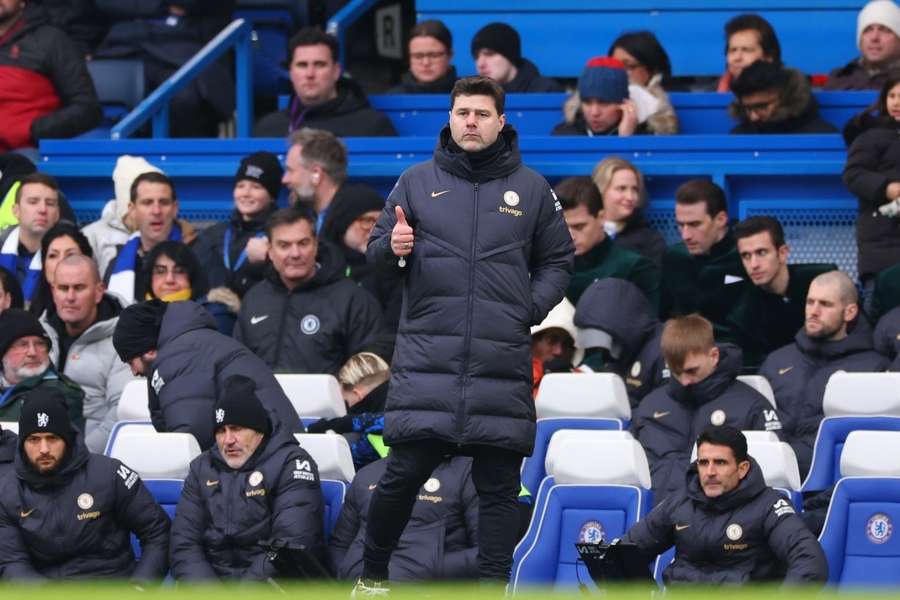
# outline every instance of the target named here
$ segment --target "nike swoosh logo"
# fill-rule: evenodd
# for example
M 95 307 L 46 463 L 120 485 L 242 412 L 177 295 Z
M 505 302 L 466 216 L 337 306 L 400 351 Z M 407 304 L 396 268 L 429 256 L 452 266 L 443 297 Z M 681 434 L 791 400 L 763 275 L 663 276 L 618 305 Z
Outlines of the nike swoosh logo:
M 265 320 L 270 316 L 268 315 L 264 315 L 262 316 L 255 316 L 251 317 L 250 322 L 251 325 L 255 325 Z
M 211 487 L 219 484 L 219 481 L 217 480 L 207 480 L 206 482 L 206 486 Z
M 438 192 L 432 191 L 431 193 L 431 197 L 434 198 L 438 197 L 442 195 L 450 192 L 452 190 L 445 190 Z
M 779 375 L 783 375 L 793 369 L 793 365 L 789 367 L 783 368 L 778 370 Z
M 690 524 L 681 525 L 677 524 L 675 526 L 675 530 L 678 531 L 682 531 L 690 527 Z
M 666 416 L 670 414 L 671 411 L 657 411 L 653 413 L 653 417 L 654 419 L 658 419 Z
M 368 486 L 368 490 L 370 491 L 375 489 L 377 486 L 377 484 L 369 484 Z
M 33 508 L 27 511 L 20 511 L 20 517 L 24 519 L 34 512 L 35 508 Z

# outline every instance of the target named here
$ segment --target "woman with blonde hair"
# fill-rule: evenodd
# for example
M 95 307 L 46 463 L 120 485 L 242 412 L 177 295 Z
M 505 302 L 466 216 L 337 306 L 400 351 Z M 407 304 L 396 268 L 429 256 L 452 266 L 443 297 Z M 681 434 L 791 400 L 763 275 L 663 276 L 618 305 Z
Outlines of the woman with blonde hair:
M 645 219 L 642 209 L 646 202 L 646 192 L 643 176 L 636 166 L 624 159 L 617 157 L 607 157 L 595 166 L 592 173 L 592 179 L 601 193 L 603 205 L 604 228 L 607 234 L 619 246 L 636 252 L 650 259 L 659 265 L 666 250 L 665 240 Z

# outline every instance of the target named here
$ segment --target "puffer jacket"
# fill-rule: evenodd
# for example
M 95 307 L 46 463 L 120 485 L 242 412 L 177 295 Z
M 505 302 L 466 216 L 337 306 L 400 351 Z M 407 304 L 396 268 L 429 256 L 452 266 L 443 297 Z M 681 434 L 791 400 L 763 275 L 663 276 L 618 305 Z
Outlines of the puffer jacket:
M 28 393 L 38 387 L 46 386 L 56 388 L 64 394 L 67 411 L 72 422 L 80 429 L 84 427 L 83 404 L 85 394 L 78 384 L 62 373 L 51 363 L 47 369 L 41 374 L 24 380 L 14 386 L 4 388 L 5 383 L 0 377 L 0 421 L 17 421 L 23 404 Z
M 371 236 L 368 249 L 369 259 L 396 270 L 405 277 L 401 318 L 394 357 L 385 424 L 385 439 L 388 444 L 424 439 L 440 439 L 451 443 L 499 446 L 528 455 L 532 451 L 535 433 L 529 326 L 538 324 L 562 298 L 572 273 L 573 246 L 561 214 L 561 207 L 545 179 L 522 164 L 515 132 L 508 124 L 493 145 L 477 154 L 476 163 L 451 140 L 449 126 L 444 127 L 432 160 L 411 167 L 400 177 Z M 391 231 L 396 222 L 395 207 L 400 205 L 416 235 L 415 247 L 402 268 L 390 248 Z
M 375 297 L 344 275 L 344 264 L 339 250 L 320 240 L 317 258 L 319 268 L 311 280 L 289 291 L 273 267 L 267 269 L 265 279 L 251 288 L 244 297 L 233 334 L 235 339 L 243 344 L 259 357 L 275 372 L 336 374 L 347 360 L 356 353 L 373 349 L 384 328 L 380 306 Z
M 410 71 L 403 72 L 399 83 L 385 92 L 387 94 L 449 94 L 451 91 L 458 77 L 454 66 L 450 65 L 447 73 L 442 77 L 430 83 L 425 83 L 417 81 Z
M 545 93 L 560 92 L 564 89 L 559 83 L 554 80 L 541 75 L 536 65 L 526 58 L 522 58 L 517 66 L 517 74 L 511 81 L 503 85 L 504 90 L 507 94 L 512 93 Z
M 100 219 L 84 227 L 81 231 L 89 241 L 99 268 L 99 273 L 105 273 L 116 256 L 120 247 L 125 244 L 132 233 L 122 221 L 118 213 L 118 202 L 114 199 L 108 201 L 102 210 Z
M 735 99 L 729 107 L 730 116 L 739 122 L 731 131 L 732 134 L 813 134 L 838 133 L 836 127 L 819 116 L 818 104 L 812 94 L 810 83 L 803 73 L 795 69 L 788 68 L 788 81 L 781 95 L 780 103 L 769 120 L 753 122 L 745 116 L 739 99 Z
M 0 478 L 7 467 L 11 468 L 13 464 L 17 445 L 17 435 L 11 431 L 6 429 L 0 429 Z M 2 575 L 2 570 L 0 570 L 0 575 Z
M 174 577 L 181 580 L 238 579 L 262 581 L 279 574 L 258 543 L 265 540 L 278 539 L 304 545 L 321 560 L 324 556 L 323 527 L 323 504 L 317 464 L 282 426 L 278 425 L 241 468 L 235 470 L 228 466 L 217 447 L 208 450 L 192 461 L 177 508 L 171 536 L 171 564 Z
M 898 264 L 879 273 L 875 281 L 875 286 L 871 302 L 871 309 L 869 313 L 870 318 L 876 322 L 884 315 L 900 305 L 900 262 Z
M 409 522 L 400 538 L 397 549 L 392 553 L 389 568 L 392 581 L 425 581 L 437 579 L 474 579 L 478 577 L 477 556 L 478 499 L 471 476 L 471 457 L 454 457 L 447 459 L 436 468 L 431 477 L 419 491 Z M 386 458 L 362 468 L 355 477 L 328 545 L 329 560 L 333 571 L 339 579 L 354 580 L 362 575 L 364 542 L 366 537 L 369 506 L 373 492 L 386 469 Z
M 828 575 L 828 565 L 822 548 L 785 497 L 766 485 L 761 469 L 753 458 L 749 456 L 750 470 L 736 488 L 718 497 L 708 498 L 702 490 L 696 464 L 691 465 L 687 472 L 686 485 L 678 492 L 656 507 L 627 532 L 621 542 L 636 544 L 649 558 L 675 545 L 676 550 L 674 561 L 664 570 L 663 577 L 666 585 L 689 584 L 709 584 L 742 585 L 750 582 L 781 581 L 787 584 L 825 583 Z
M 892 361 L 887 368 L 888 371 L 896 372 L 900 371 L 900 305 L 881 317 L 878 322 L 873 337 L 874 349 Z
M 77 431 L 73 447 L 69 448 L 61 466 L 53 474 L 38 474 L 24 456 L 20 438 L 13 469 L 4 470 L 0 480 L 0 571 L 5 579 L 35 580 L 46 579 L 64 580 L 114 578 L 152 581 L 162 579 L 167 572 L 170 520 L 145 487 L 137 473 L 116 459 L 88 452 L 81 434 Z M 141 546 L 141 558 L 136 562 L 131 543 L 131 533 L 136 534 Z
M 645 449 L 650 466 L 655 503 L 659 502 L 680 489 L 684 483 L 684 471 L 689 466 L 692 448 L 699 434 L 709 426 L 729 425 L 740 430 L 759 430 L 780 432 L 782 424 L 777 411 L 761 394 L 746 384 L 737 380 L 742 360 L 740 349 L 729 345 L 719 345 L 720 359 L 715 371 L 700 383 L 683 386 L 673 376 L 668 382 L 645 397 L 632 416 L 631 432 Z
M 163 318 L 157 345 L 157 357 L 148 371 L 149 405 L 153 425 L 159 431 L 181 431 L 194 434 L 203 450 L 214 444 L 213 422 L 210 417 L 217 399 L 224 393 L 226 380 L 233 374 L 241 374 L 254 380 L 257 396 L 274 420 L 284 424 L 289 431 L 302 431 L 302 425 L 296 412 L 272 373 L 263 361 L 238 342 L 216 331 L 213 319 L 203 307 L 191 301 L 169 303 Z
M 63 365 L 63 373 L 84 390 L 83 414 L 85 421 L 85 443 L 90 451 L 102 454 L 117 416 L 118 402 L 125 384 L 133 378 L 130 367 L 120 360 L 112 344 L 112 336 L 122 308 L 118 299 L 109 294 L 105 294 L 98 312 L 105 314 L 107 318 L 97 321 L 75 339 L 68 349 Z M 65 325 L 55 313 L 45 312 L 41 317 L 41 324 L 51 340 L 50 357 L 54 364 L 59 364 L 60 342 L 60 332 L 65 333 Z

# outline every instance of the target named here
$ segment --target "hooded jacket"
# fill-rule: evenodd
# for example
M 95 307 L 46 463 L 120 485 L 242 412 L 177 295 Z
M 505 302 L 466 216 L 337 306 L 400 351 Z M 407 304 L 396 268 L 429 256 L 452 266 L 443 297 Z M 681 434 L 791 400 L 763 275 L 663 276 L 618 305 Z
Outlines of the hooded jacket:
M 889 75 L 900 68 L 900 60 L 896 60 L 892 63 L 881 68 L 875 69 L 867 67 L 862 63 L 862 57 L 857 57 L 841 67 L 833 69 L 829 74 L 828 80 L 824 86 L 824 90 L 880 90 L 885 83 Z
M 777 411 L 761 394 L 735 377 L 739 376 L 742 359 L 740 349 L 729 345 L 719 345 L 720 357 L 714 372 L 699 383 L 683 386 L 675 377 L 646 396 L 633 414 L 631 426 L 632 433 L 645 449 L 650 467 L 655 503 L 680 490 L 684 483 L 684 473 L 690 462 L 692 447 L 700 433 L 709 426 L 729 425 L 740 430 L 759 430 L 780 432 L 782 424 Z
M 214 444 L 213 422 L 210 416 L 217 400 L 224 391 L 225 382 L 232 374 L 241 374 L 254 380 L 257 396 L 273 420 L 284 424 L 287 431 L 302 431 L 299 417 L 269 368 L 256 356 L 240 343 L 216 331 L 213 319 L 203 307 L 191 301 L 169 303 L 163 318 L 157 344 L 157 357 L 148 371 L 149 405 L 152 422 L 157 431 L 180 431 L 194 434 L 203 450 Z
M 447 459 L 439 465 L 417 494 L 410 519 L 400 538 L 397 548 L 392 554 L 389 566 L 392 581 L 425 581 L 439 579 L 474 579 L 478 577 L 477 557 L 478 551 L 478 499 L 471 476 L 471 457 L 454 457 Z M 329 562 L 338 579 L 352 580 L 361 576 L 363 567 L 363 550 L 366 537 L 369 506 L 375 488 L 386 470 L 386 458 L 362 468 L 355 476 L 328 545 Z
M 787 68 L 788 78 L 780 97 L 780 102 L 769 120 L 752 122 L 745 116 L 739 99 L 735 99 L 729 107 L 730 116 L 739 122 L 731 131 L 732 134 L 797 134 L 838 133 L 837 128 L 820 117 L 816 100 L 813 96 L 809 82 L 803 73 L 795 69 Z
M 708 498 L 702 490 L 696 464 L 687 469 L 686 486 L 657 506 L 627 532 L 621 542 L 635 544 L 650 558 L 674 545 L 676 550 L 674 561 L 664 569 L 663 578 L 667 586 L 679 584 L 712 584 L 741 585 L 751 582 L 782 581 L 786 584 L 825 583 L 828 573 L 828 565 L 823 551 L 817 540 L 796 513 L 789 500 L 766 485 L 761 469 L 752 457 L 748 457 L 751 469 L 737 487 L 718 497 Z
M 166 513 L 156 502 L 144 485 L 137 473 L 116 459 L 88 452 L 80 432 L 76 432 L 74 444 L 67 452 L 59 468 L 51 474 L 40 474 L 33 469 L 24 456 L 20 438 L 13 469 L 5 470 L 0 478 L 0 571 L 5 579 L 54 579 L 59 580 L 125 578 L 144 581 L 161 580 L 167 572 L 170 521 Z M 141 558 L 136 562 L 130 538 L 132 532 L 140 540 Z
M 85 421 L 85 443 L 90 451 L 100 453 L 104 450 L 110 433 L 117 420 L 118 402 L 125 384 L 133 378 L 130 367 L 121 361 L 113 347 L 112 336 L 122 308 L 120 302 L 112 295 L 105 293 L 98 308 L 98 320 L 74 340 L 65 350 L 64 361 L 60 361 L 60 337 L 67 337 L 64 324 L 56 313 L 45 312 L 41 317 L 41 324 L 51 340 L 50 359 L 55 364 L 63 364 L 63 373 L 80 386 L 84 392 L 83 413 Z
M 502 85 L 506 93 L 550 93 L 563 91 L 563 87 L 559 83 L 552 79 L 541 76 L 536 65 L 526 58 L 522 58 L 517 65 L 517 73 L 513 80 Z
M 388 117 L 372 108 L 360 86 L 354 81 L 347 79 L 340 79 L 337 83 L 337 96 L 321 104 L 310 107 L 304 107 L 297 96 L 292 96 L 288 110 L 271 113 L 261 118 L 254 128 L 253 137 L 274 137 L 283 138 L 295 130 L 305 127 L 329 131 L 338 137 L 396 136 L 397 132 Z
M 387 444 L 424 439 L 439 439 L 450 443 L 500 446 L 526 455 L 532 451 L 535 433 L 535 411 L 531 393 L 530 326 L 539 324 L 563 296 L 572 272 L 573 246 L 561 214 L 561 208 L 544 178 L 522 164 L 515 131 L 507 124 L 494 144 L 477 153 L 464 153 L 451 139 L 449 125 L 442 130 L 433 159 L 411 167 L 401 175 L 370 238 L 368 258 L 404 276 L 403 305 L 394 357 L 385 426 Z M 391 231 L 396 222 L 395 209 L 399 204 L 416 236 L 415 246 L 402 268 L 390 247 Z
M 383 330 L 380 305 L 372 295 L 344 276 L 344 266 L 336 248 L 324 242 L 319 242 L 317 258 L 318 270 L 309 281 L 289 291 L 274 268 L 269 267 L 264 280 L 257 284 L 245 295 L 234 331 L 234 338 L 246 346 L 276 372 L 336 374 L 347 360 L 356 353 L 370 349 Z
M 590 284 L 604 278 L 612 277 L 627 280 L 639 287 L 655 311 L 659 304 L 659 283 L 660 277 L 658 268 L 652 261 L 636 253 L 618 246 L 611 238 L 605 236 L 604 240 L 583 254 L 574 258 L 574 273 L 566 292 L 566 296 L 573 304 L 577 304 L 580 297 Z
M 4 388 L 5 381 L 0 377 L 0 421 L 17 421 L 26 396 L 30 391 L 40 386 L 48 386 L 58 388 L 64 395 L 68 414 L 73 423 L 81 430 L 84 425 L 83 406 L 85 394 L 79 385 L 67 376 L 59 372 L 52 362 L 42 374 L 25 379 L 11 387 Z
M 396 94 L 449 94 L 451 91 L 458 77 L 454 66 L 450 65 L 447 73 L 442 77 L 432 82 L 426 83 L 417 81 L 409 70 L 402 74 L 400 83 L 384 93 L 391 95 Z
M 28 2 L 20 19 L 0 40 L 0 120 L 4 125 L 0 134 L 0 151 L 37 145 L 41 139 L 74 137 L 99 125 L 102 117 L 101 107 L 83 57 L 65 33 L 49 24 L 44 8 Z
M 888 201 L 885 195 L 888 183 L 900 180 L 900 130 L 895 122 L 889 127 L 875 127 L 859 135 L 848 149 L 847 158 L 843 173 L 843 180 L 849 191 L 857 198 L 859 211 L 856 226 L 859 276 L 861 280 L 875 276 L 880 272 L 900 262 L 900 218 L 883 216 L 877 209 Z
M 874 348 L 876 351 L 892 360 L 890 364 L 887 368 L 888 371 L 896 372 L 900 371 L 900 305 L 882 316 L 877 325 L 873 336 Z
M 778 407 L 785 419 L 785 428 L 790 442 L 797 456 L 801 477 L 805 476 L 811 463 L 812 449 L 819 424 L 823 417 L 823 396 L 828 379 L 837 371 L 855 372 L 884 371 L 890 360 L 873 349 L 871 328 L 864 317 L 859 317 L 843 340 L 829 342 L 810 338 L 803 328 L 796 333 L 794 343 L 783 347 L 769 355 L 758 372 L 770 381 Z
M 324 555 L 323 528 L 323 503 L 317 464 L 282 426 L 278 425 L 239 469 L 228 467 L 217 446 L 209 449 L 193 460 L 178 504 L 172 529 L 171 544 L 172 575 L 179 580 L 237 579 L 262 581 L 279 575 L 258 542 L 277 539 L 304 545 L 321 560 Z

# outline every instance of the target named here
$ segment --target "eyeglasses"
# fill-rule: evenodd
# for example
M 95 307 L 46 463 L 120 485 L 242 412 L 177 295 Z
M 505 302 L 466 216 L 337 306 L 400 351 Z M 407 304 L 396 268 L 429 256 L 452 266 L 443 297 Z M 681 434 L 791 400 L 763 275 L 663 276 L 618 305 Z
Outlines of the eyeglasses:
M 189 273 L 185 267 L 177 265 L 171 268 L 163 265 L 154 265 L 152 269 L 153 276 L 166 276 L 170 273 L 176 276 L 185 276 Z
M 410 54 L 410 58 L 412 61 L 421 62 L 427 60 L 435 61 L 444 57 L 447 53 L 444 51 L 437 51 L 433 52 L 429 52 L 415 53 Z
M 374 226 L 377 222 L 377 217 L 366 216 L 362 216 L 354 220 L 354 222 L 366 227 L 370 228 Z

